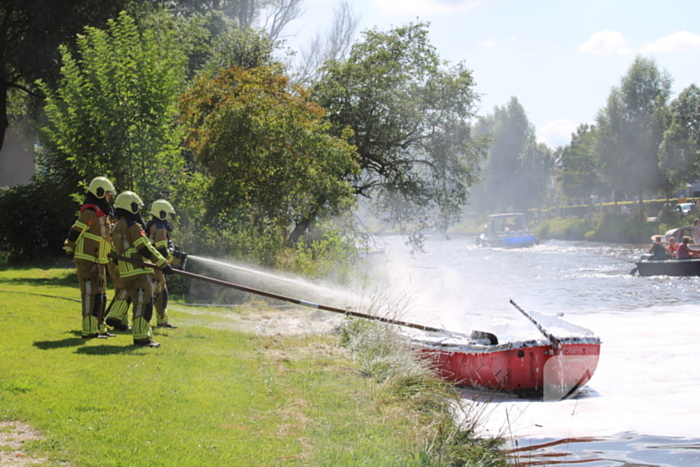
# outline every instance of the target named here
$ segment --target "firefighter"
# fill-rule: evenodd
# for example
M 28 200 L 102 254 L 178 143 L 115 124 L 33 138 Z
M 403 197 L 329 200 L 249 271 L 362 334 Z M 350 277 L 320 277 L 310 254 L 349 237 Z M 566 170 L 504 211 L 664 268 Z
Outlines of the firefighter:
M 81 292 L 82 310 L 82 337 L 88 339 L 113 337 L 114 334 L 108 333 L 104 321 L 106 302 L 106 266 L 111 246 L 111 233 L 114 211 L 109 202 L 110 197 L 115 194 L 115 188 L 111 181 L 103 176 L 95 178 L 90 182 L 85 200 L 80 210 L 78 218 L 69 231 L 63 247 L 66 253 L 73 256 Z
M 115 204 L 117 220 L 112 233 L 114 245 L 114 251 L 117 255 L 140 261 L 150 260 L 165 274 L 172 274 L 172 269 L 165 258 L 152 246 L 145 232 L 139 211 L 143 204 L 139 196 L 131 191 L 125 191 L 118 195 Z M 124 261 L 118 260 L 119 275 L 133 307 L 132 323 L 133 339 L 134 345 L 154 347 L 161 347 L 151 339 L 150 321 L 153 313 L 153 284 L 151 278 L 151 268 L 140 266 Z
M 180 252 L 178 248 L 172 248 L 171 232 L 173 231 L 173 227 L 169 220 L 171 215 L 175 215 L 175 210 L 170 202 L 164 199 L 159 199 L 152 204 L 151 211 L 153 218 L 147 223 L 146 231 L 151 242 L 161 255 L 166 258 L 172 266 L 178 266 L 186 253 Z M 155 270 L 152 275 L 152 279 L 154 284 L 154 295 L 156 315 L 156 327 L 177 328 L 169 322 L 169 317 L 167 312 L 168 296 L 168 291 L 166 281 L 163 272 L 159 270 Z

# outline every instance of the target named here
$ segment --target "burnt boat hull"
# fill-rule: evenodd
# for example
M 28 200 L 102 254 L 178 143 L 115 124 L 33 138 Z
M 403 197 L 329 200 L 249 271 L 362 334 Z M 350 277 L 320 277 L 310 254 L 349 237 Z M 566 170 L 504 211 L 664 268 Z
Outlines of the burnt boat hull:
M 558 399 L 568 397 L 576 392 L 590 380 L 596 370 L 600 353 L 600 340 L 593 340 L 564 343 L 558 348 L 542 342 L 531 342 L 520 345 L 482 346 L 445 348 L 433 347 L 426 347 L 421 350 L 430 360 L 439 376 L 443 379 L 464 387 L 486 389 L 526 394 L 549 394 Z
M 677 276 L 700 276 L 700 258 L 696 259 L 666 260 L 643 260 L 636 263 L 637 271 L 640 276 L 654 276 L 658 275 Z

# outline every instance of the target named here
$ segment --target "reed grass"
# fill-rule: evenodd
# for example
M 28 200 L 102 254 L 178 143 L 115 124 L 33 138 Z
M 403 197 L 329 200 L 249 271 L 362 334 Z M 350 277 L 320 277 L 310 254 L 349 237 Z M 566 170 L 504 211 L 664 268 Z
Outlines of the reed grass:
M 397 404 L 408 409 L 416 428 L 414 458 L 421 466 L 488 467 L 504 466 L 507 462 L 499 449 L 503 442 L 501 438 L 484 438 L 477 435 L 477 428 L 483 407 L 463 402 L 454 386 L 436 377 L 429 361 L 421 357 L 418 348 L 388 325 L 360 320 L 346 320 L 340 328 L 341 343 L 351 349 L 356 361 L 367 375 L 377 382 L 375 397 L 385 405 Z
M 399 362 L 389 349 L 370 350 L 370 333 L 364 335 L 366 351 L 355 345 L 356 362 L 335 336 L 264 336 L 233 330 L 225 324 L 233 309 L 214 309 L 170 312 L 179 329 L 155 332 L 154 338 L 164 346 L 156 350 L 132 347 L 130 335 L 122 334 L 108 340 L 81 340 L 77 282 L 72 269 L 4 269 L 0 270 L 0 356 L 0 421 L 20 421 L 39 431 L 43 436 L 22 446 L 24 452 L 51 465 L 86 466 L 316 466 L 392 466 L 491 465 L 497 443 L 489 441 L 485 444 L 457 426 L 450 415 L 455 397 L 447 387 L 408 367 L 403 374 L 390 367 Z M 469 444 L 472 460 L 485 453 L 489 463 L 474 463 L 458 452 Z

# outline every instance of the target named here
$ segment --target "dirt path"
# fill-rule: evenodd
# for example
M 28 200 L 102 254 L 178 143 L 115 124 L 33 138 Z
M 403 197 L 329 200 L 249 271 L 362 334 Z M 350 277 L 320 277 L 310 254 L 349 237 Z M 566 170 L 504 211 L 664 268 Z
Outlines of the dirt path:
M 0 466 L 5 467 L 17 467 L 47 463 L 48 459 L 30 457 L 23 451 L 22 447 L 26 442 L 35 441 L 41 439 L 42 435 L 24 423 L 15 421 L 5 422 L 0 421 Z

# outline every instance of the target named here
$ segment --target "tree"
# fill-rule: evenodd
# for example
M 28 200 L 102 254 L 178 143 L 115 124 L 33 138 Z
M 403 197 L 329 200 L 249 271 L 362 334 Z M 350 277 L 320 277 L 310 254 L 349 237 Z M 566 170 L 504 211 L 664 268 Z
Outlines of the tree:
M 324 62 L 330 60 L 339 61 L 346 56 L 352 44 L 359 23 L 360 17 L 353 12 L 347 1 L 341 1 L 339 7 L 335 10 L 333 23 L 324 36 L 319 31 L 306 49 L 302 50 L 300 54 L 301 58 L 297 72 L 296 80 L 303 85 L 310 86 L 322 77 Z
M 563 167 L 561 178 L 561 183 L 564 194 L 571 198 L 581 198 L 588 197 L 597 191 L 600 184 L 599 168 L 594 154 L 595 134 L 595 127 L 587 124 L 580 124 L 572 136 L 571 143 L 562 149 L 561 156 Z
M 693 84 L 682 91 L 678 97 L 670 103 L 666 116 L 667 126 L 659 152 L 661 167 L 675 186 L 681 183 L 694 183 L 700 176 L 700 88 Z
M 342 176 L 358 172 L 355 150 L 347 141 L 348 131 L 338 137 L 329 134 L 330 124 L 323 120 L 325 111 L 309 99 L 309 92 L 298 86 L 290 87 L 288 78 L 270 67 L 260 67 L 247 70 L 234 66 L 215 76 L 202 76 L 181 99 L 182 118 L 188 127 L 187 146 L 196 154 L 198 166 L 206 176 L 206 211 L 200 220 L 202 228 L 215 228 L 222 232 L 245 231 L 246 235 L 279 239 L 278 247 L 294 233 L 293 227 L 301 223 L 338 214 L 348 209 L 354 200 L 351 186 Z M 270 264 L 272 258 L 257 258 Z
M 313 87 L 312 98 L 326 109 L 335 134 L 339 135 L 349 127 L 355 132 L 349 141 L 359 150 L 361 172 L 357 175 L 349 173 L 345 176 L 352 184 L 356 194 L 370 200 L 372 209 L 386 222 L 409 234 L 411 239 L 420 241 L 420 230 L 428 228 L 444 229 L 461 217 L 461 207 L 467 202 L 470 187 L 478 178 L 478 160 L 484 153 L 484 142 L 473 137 L 468 120 L 474 117 L 474 105 L 477 100 L 472 75 L 461 63 L 448 69 L 428 41 L 428 32 L 426 23 L 417 23 L 394 29 L 386 33 L 373 30 L 364 33 L 364 40 L 354 45 L 346 59 L 327 62 L 322 72 L 323 78 Z
M 601 165 L 603 175 L 616 190 L 638 194 L 640 201 L 640 216 L 644 213 L 643 200 L 644 190 L 656 191 L 663 187 L 665 176 L 660 170 L 658 152 L 663 136 L 663 122 L 660 112 L 667 104 L 670 95 L 671 79 L 667 72 L 659 70 L 654 60 L 637 57 L 617 88 L 613 88 L 608 98 L 606 107 L 599 111 L 597 117 L 598 136 L 596 146 L 596 155 Z
M 47 83 L 53 83 L 58 78 L 59 60 L 58 48 L 60 44 L 72 45 L 76 34 L 89 25 L 100 27 L 110 18 L 115 16 L 126 4 L 127 0 L 3 0 L 0 4 L 0 148 L 2 148 L 5 132 L 9 124 L 8 113 L 8 93 L 13 90 L 40 100 L 44 96 L 34 83 L 38 78 Z
M 250 69 L 263 66 L 278 66 L 279 64 L 273 57 L 274 50 L 280 44 L 270 40 L 268 36 L 260 30 L 250 29 L 235 29 L 222 34 L 213 44 L 211 55 L 201 72 L 211 76 L 217 74 L 221 71 L 235 66 L 245 69 Z
M 177 98 L 184 79 L 184 56 L 165 36 L 157 40 L 151 32 L 139 33 L 133 20 L 125 13 L 121 13 L 118 19 L 109 21 L 107 30 L 88 28 L 77 40 L 78 55 L 74 56 L 66 46 L 61 47 L 62 64 L 60 86 L 54 91 L 45 83 L 40 86 L 46 96 L 46 112 L 51 126 L 44 129 L 43 136 L 50 151 L 50 163 L 57 164 L 67 161 L 83 182 L 99 175 L 109 176 L 121 190 L 127 189 L 134 190 L 147 200 L 161 197 L 162 192 L 170 189 L 179 175 L 181 134 L 176 122 L 177 110 Z
M 270 40 L 274 42 L 281 38 L 283 31 L 288 24 L 303 14 L 301 7 L 302 0 L 151 0 L 154 5 L 167 8 L 177 15 L 189 16 L 209 13 L 213 11 L 221 11 L 229 18 L 235 21 L 238 29 L 247 29 L 259 26 L 265 29 Z
M 490 135 L 492 139 L 484 169 L 485 173 L 483 185 L 479 191 L 480 204 L 490 210 L 499 211 L 515 209 L 522 210 L 532 207 L 540 206 L 547 192 L 549 171 L 552 165 L 551 153 L 547 147 L 536 142 L 534 126 L 529 122 L 525 110 L 516 97 L 512 97 L 505 106 L 496 106 L 493 113 L 480 121 L 476 128 L 477 133 Z

